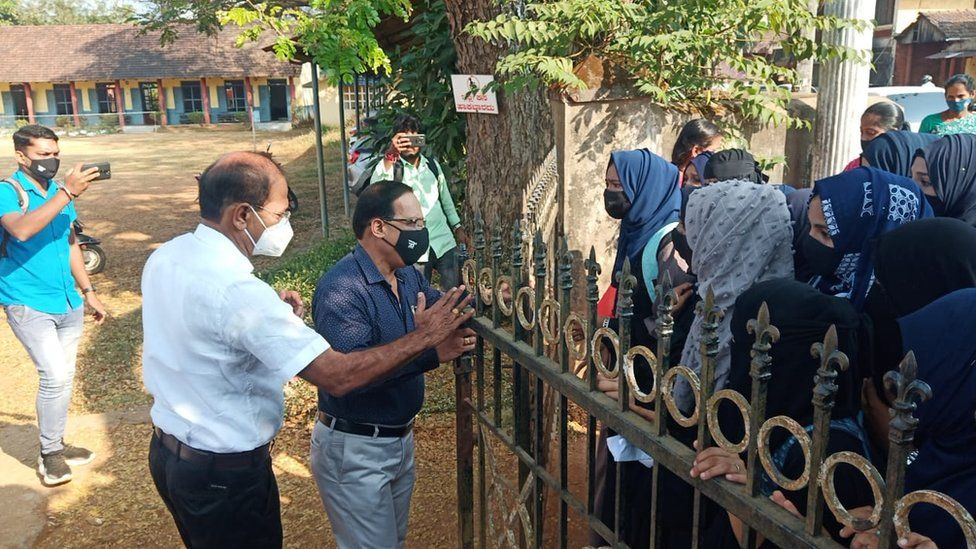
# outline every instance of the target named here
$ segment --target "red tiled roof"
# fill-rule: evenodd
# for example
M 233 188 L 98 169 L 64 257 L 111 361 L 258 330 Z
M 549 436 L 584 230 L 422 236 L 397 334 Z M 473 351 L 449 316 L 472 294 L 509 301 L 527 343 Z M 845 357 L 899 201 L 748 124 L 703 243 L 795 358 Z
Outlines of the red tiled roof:
M 960 10 L 924 10 L 919 13 L 919 19 L 924 17 L 935 27 L 946 36 L 947 41 L 976 37 L 976 9 L 964 9 Z
M 237 34 L 235 26 L 225 30 L 214 37 L 208 37 L 188 27 L 181 30 L 177 39 L 165 47 L 160 45 L 160 35 L 157 31 L 141 34 L 138 26 L 120 24 L 32 26 L 1 26 L 0 34 L 0 82 L 64 82 L 74 80 L 101 80 L 216 77 L 278 77 L 298 75 L 301 67 L 280 61 L 272 54 L 261 49 L 267 42 L 248 43 L 239 49 L 235 44 Z

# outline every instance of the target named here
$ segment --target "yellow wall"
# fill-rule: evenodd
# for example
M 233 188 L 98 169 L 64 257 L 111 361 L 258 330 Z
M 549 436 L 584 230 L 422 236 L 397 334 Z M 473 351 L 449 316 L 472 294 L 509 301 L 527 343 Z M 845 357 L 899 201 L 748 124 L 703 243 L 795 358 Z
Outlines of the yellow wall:
M 210 103 L 211 109 L 215 109 L 219 107 L 219 93 L 224 84 L 224 80 L 217 78 L 207 78 L 206 82 L 209 89 L 210 97 Z
M 90 98 L 90 91 L 95 88 L 95 81 L 79 81 L 75 83 L 76 92 L 79 97 L 81 104 L 80 106 L 82 111 L 93 111 Z
M 10 88 L 10 87 L 9 83 L 0 83 L 0 92 L 9 92 Z M 3 102 L 4 101 L 0 100 L 0 115 L 4 115 L 4 109 Z
M 259 90 L 259 86 L 267 83 L 267 78 L 251 78 L 250 81 L 252 90 L 253 104 L 253 109 L 258 109 L 261 105 Z
M 53 89 L 53 83 L 31 83 L 31 93 L 33 100 L 34 113 L 48 113 L 49 109 L 49 105 L 47 99 L 47 91 Z
M 163 88 L 166 90 L 166 105 L 167 109 L 176 109 L 175 96 L 173 89 L 180 86 L 180 80 L 174 79 L 162 79 Z

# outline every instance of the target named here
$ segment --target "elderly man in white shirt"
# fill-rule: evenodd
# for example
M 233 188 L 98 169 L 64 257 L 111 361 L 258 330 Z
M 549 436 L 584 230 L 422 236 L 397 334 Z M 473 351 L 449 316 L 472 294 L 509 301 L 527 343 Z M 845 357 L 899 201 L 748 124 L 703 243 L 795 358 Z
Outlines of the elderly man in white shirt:
M 154 398 L 151 415 L 154 426 L 149 455 L 150 471 L 158 491 L 173 517 L 187 547 L 281 547 L 282 537 L 278 491 L 271 465 L 270 444 L 283 423 L 283 385 L 297 375 L 332 394 L 342 395 L 385 377 L 426 350 L 451 341 L 458 355 L 469 348 L 460 328 L 472 313 L 462 313 L 470 298 L 463 298 L 463 288 L 451 290 L 428 308 L 422 294 L 418 297 L 417 330 L 387 345 L 348 354 L 339 353 L 301 319 L 305 309 L 297 292 L 278 292 L 254 276 L 250 255 L 280 256 L 292 238 L 287 183 L 281 169 L 267 157 L 254 153 L 231 153 L 208 167 L 198 180 L 202 222 L 192 234 L 184 234 L 161 246 L 147 261 L 142 280 L 144 340 L 143 364 L 145 385 Z

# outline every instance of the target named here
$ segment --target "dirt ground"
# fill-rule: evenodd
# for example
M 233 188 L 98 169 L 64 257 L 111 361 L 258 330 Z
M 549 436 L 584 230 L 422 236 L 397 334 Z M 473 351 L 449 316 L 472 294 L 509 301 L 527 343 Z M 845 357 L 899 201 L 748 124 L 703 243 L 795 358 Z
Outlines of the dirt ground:
M 180 547 L 177 531 L 152 485 L 147 465 L 149 399 L 141 383 L 141 326 L 139 282 L 144 259 L 160 244 L 195 227 L 198 218 L 194 175 L 225 151 L 252 150 L 251 133 L 199 131 L 61 139 L 64 167 L 80 161 L 111 161 L 114 179 L 97 183 L 78 201 L 79 214 L 89 233 L 103 239 L 108 258 L 107 269 L 93 280 L 113 318 L 100 328 L 88 323 L 82 343 L 66 439 L 92 448 L 99 455 L 93 464 L 75 469 L 75 481 L 53 489 L 41 487 L 34 470 L 38 449 L 34 407 L 37 377 L 32 364 L 4 321 L 0 324 L 0 503 L 0 547 L 148 547 Z M 456 542 L 454 439 L 453 415 L 444 413 L 425 416 L 416 427 L 418 484 L 414 495 L 410 547 L 455 546 Z M 308 466 L 309 425 L 286 426 L 275 446 L 274 464 L 280 486 L 286 546 L 331 547 L 331 533 Z M 312 137 L 308 132 L 258 134 L 257 145 L 262 151 L 270 140 L 275 157 L 283 163 L 301 204 L 300 213 L 293 218 L 297 237 L 288 254 L 305 249 L 321 239 Z M 344 219 L 340 186 L 337 134 L 333 133 L 326 147 L 330 218 L 334 230 L 349 226 Z M 0 163 L 0 173 L 7 175 L 14 169 L 12 150 Z

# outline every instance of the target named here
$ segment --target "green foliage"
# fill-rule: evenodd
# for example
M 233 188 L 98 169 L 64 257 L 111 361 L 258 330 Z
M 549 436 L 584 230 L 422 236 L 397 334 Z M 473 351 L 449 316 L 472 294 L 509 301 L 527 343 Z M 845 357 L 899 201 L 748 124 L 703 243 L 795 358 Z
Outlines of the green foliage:
M 15 128 L 18 129 L 22 128 L 28 125 L 29 125 L 29 121 L 26 119 L 16 119 L 14 123 Z
M 424 154 L 436 159 L 441 165 L 449 181 L 463 178 L 465 148 L 465 118 L 453 109 L 453 95 L 450 75 L 456 72 L 457 57 L 443 0 L 423 0 L 411 32 L 413 45 L 404 51 L 394 52 L 392 62 L 393 72 L 387 83 L 390 89 L 386 104 L 379 108 L 376 117 L 378 121 L 368 134 L 368 138 L 375 141 L 374 150 L 383 151 L 387 149 L 392 135 L 392 126 L 396 116 L 402 113 L 412 114 L 420 120 L 427 137 Z M 452 193 L 457 201 L 459 189 L 452 189 Z
M 164 43 L 176 39 L 179 24 L 191 23 L 201 32 L 214 34 L 224 25 L 233 24 L 241 28 L 238 43 L 257 40 L 268 30 L 275 36 L 273 47 L 277 56 L 282 59 L 293 59 L 300 51 L 310 55 L 320 66 L 326 79 L 334 85 L 341 79 L 352 83 L 354 74 L 377 72 L 390 72 L 390 61 L 376 40 L 372 30 L 385 15 L 408 19 L 411 9 L 411 0 L 310 0 L 306 1 L 276 0 L 257 2 L 249 0 L 150 0 L 148 10 L 137 15 L 137 20 L 152 30 L 162 30 Z
M 202 125 L 204 121 L 204 112 L 191 112 L 185 114 L 189 123 L 192 124 Z
M 55 118 L 55 126 L 59 128 L 66 128 L 73 127 L 73 116 L 62 115 Z
M 21 25 L 56 25 L 79 24 L 124 23 L 134 15 L 134 10 L 130 3 L 117 0 L 0 0 L 0 25 L 4 21 Z
M 807 0 L 537 0 L 526 2 L 524 16 L 503 14 L 492 20 L 472 23 L 465 30 L 479 39 L 508 44 L 512 51 L 498 62 L 497 70 L 509 88 L 541 83 L 561 89 L 582 89 L 587 86 L 573 70 L 578 62 L 593 55 L 630 77 L 636 90 L 663 106 L 696 112 L 732 111 L 744 118 L 765 123 L 803 125 L 801 120 L 791 117 L 785 108 L 792 94 L 780 84 L 797 83 L 796 71 L 753 52 L 759 47 L 779 46 L 790 61 L 836 58 L 868 61 L 865 52 L 830 46 L 803 36 L 806 30 L 829 31 L 844 28 L 863 28 L 870 23 L 816 15 L 807 11 Z

